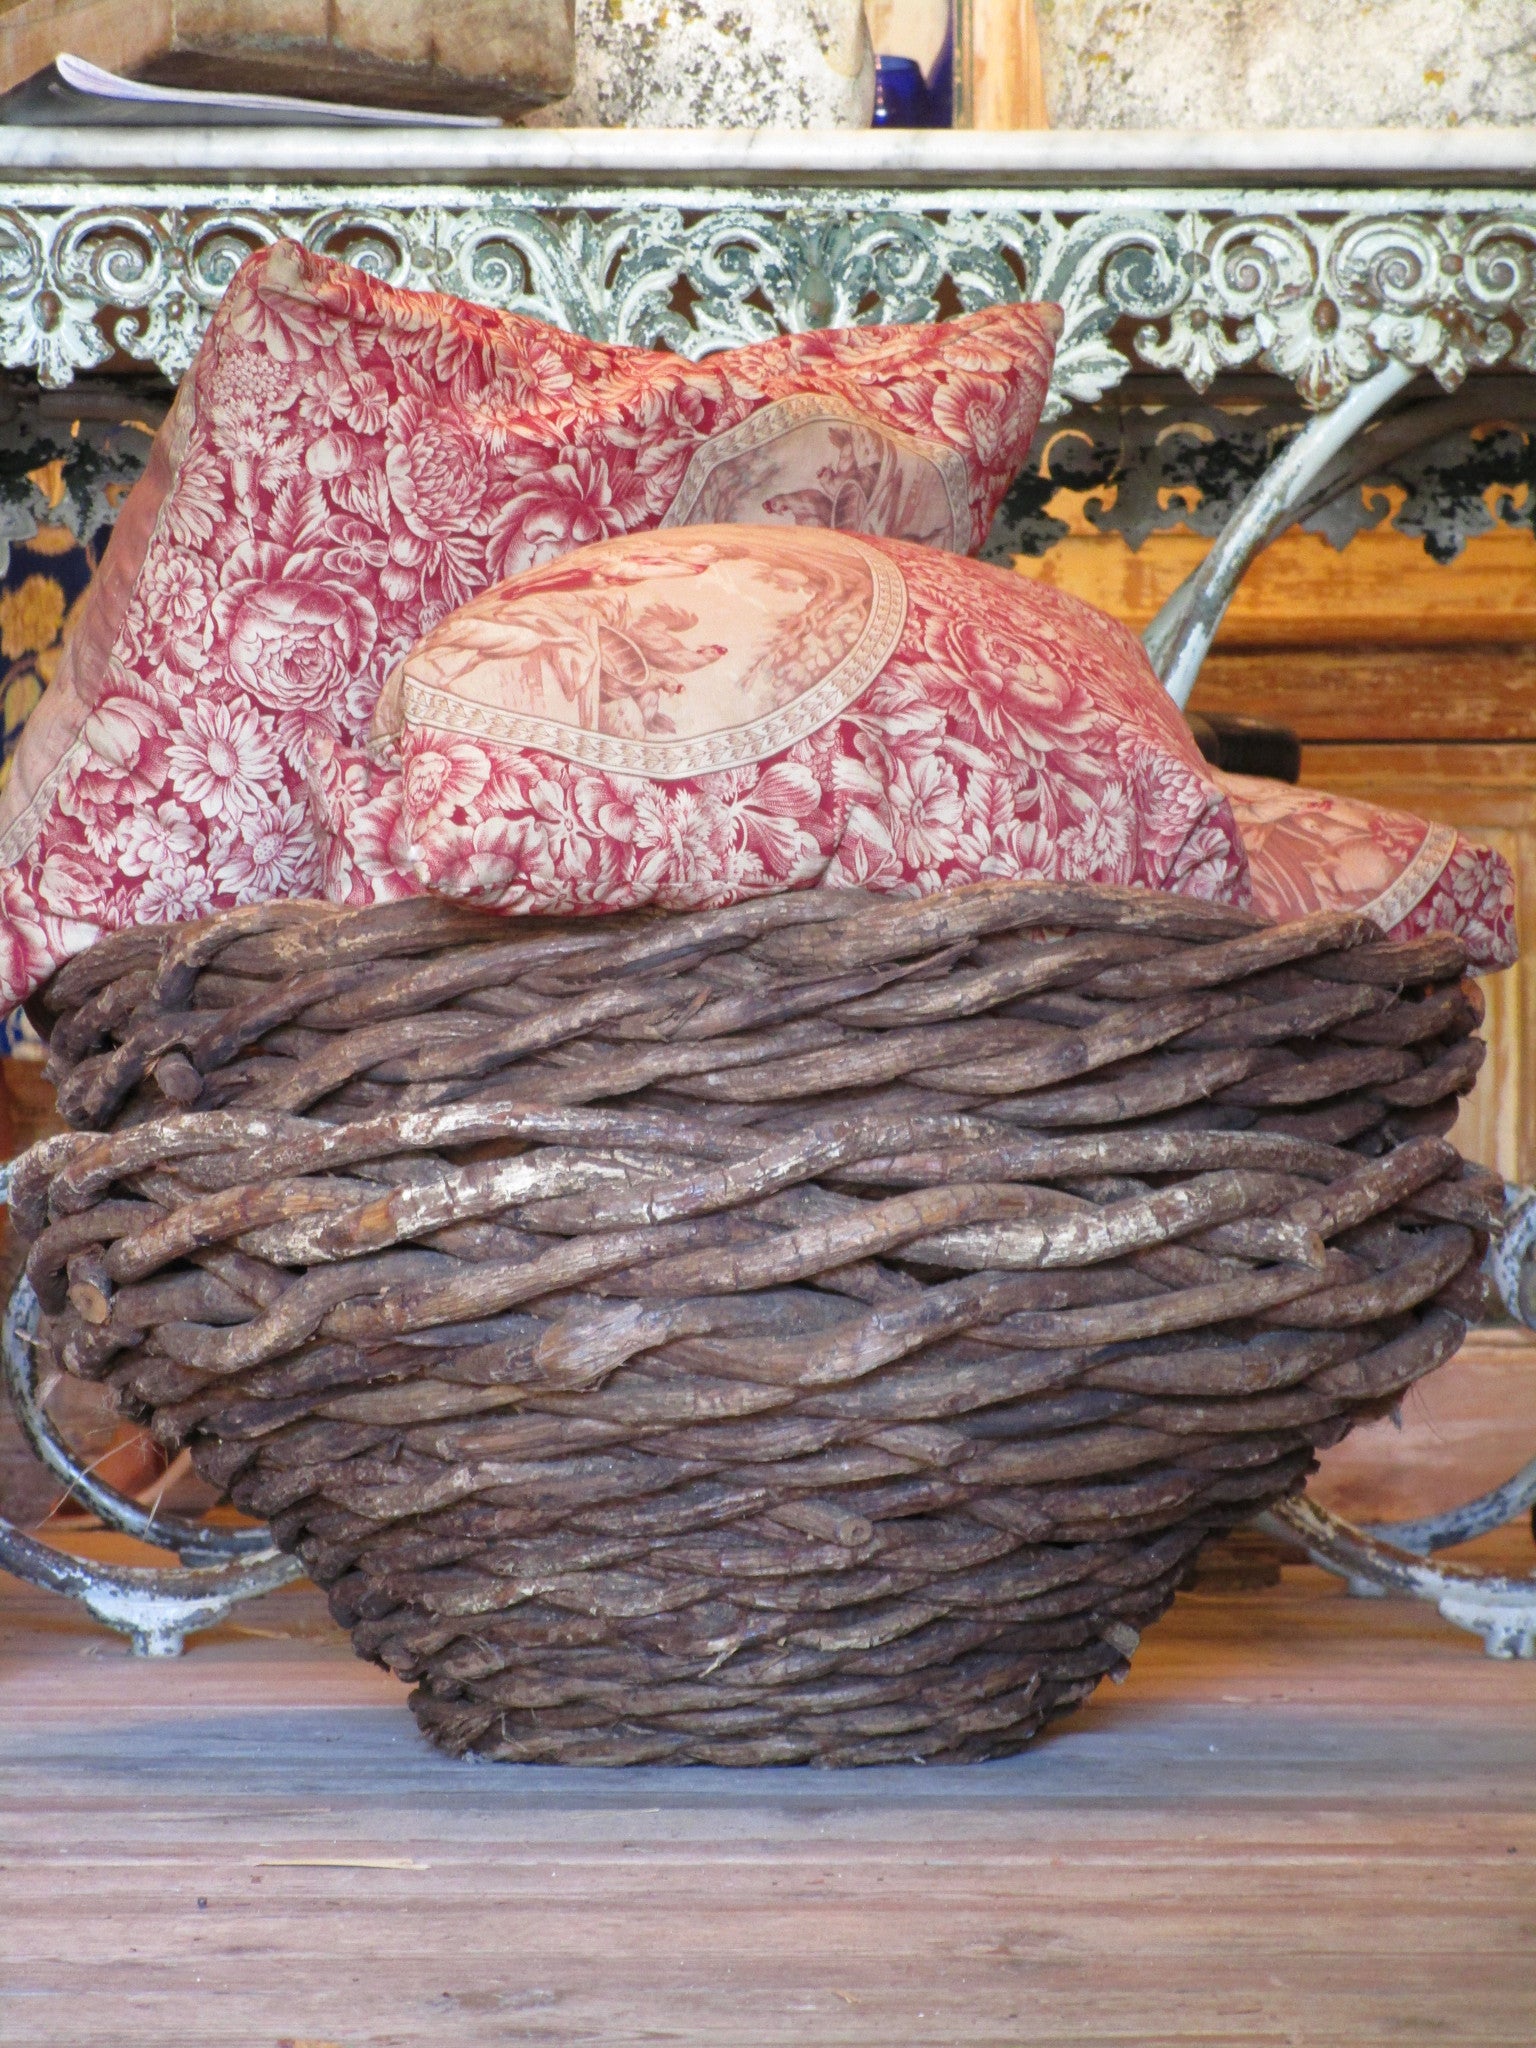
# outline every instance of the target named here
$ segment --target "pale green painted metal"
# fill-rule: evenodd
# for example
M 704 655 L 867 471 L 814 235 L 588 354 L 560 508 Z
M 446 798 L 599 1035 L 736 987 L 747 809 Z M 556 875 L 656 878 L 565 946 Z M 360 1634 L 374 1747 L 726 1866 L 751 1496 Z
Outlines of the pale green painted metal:
M 1314 1562 L 1349 1580 L 1352 1589 L 1363 1593 L 1402 1594 L 1434 1605 L 1446 1621 L 1482 1637 L 1487 1655 L 1502 1659 L 1536 1657 L 1536 1577 L 1521 1579 L 1475 1572 L 1452 1564 L 1435 1565 L 1415 1553 L 1372 1536 L 1304 1498 L 1285 1502 L 1257 1518 L 1257 1527 L 1286 1540 L 1301 1542 Z
M 790 329 L 932 318 L 944 307 L 1032 297 L 1058 300 L 1066 315 L 1053 402 L 1095 401 L 1136 363 L 1179 372 L 1199 392 L 1230 371 L 1259 367 L 1293 383 L 1310 405 L 1326 406 L 1391 360 L 1431 373 L 1449 390 L 1475 366 L 1536 364 L 1536 204 L 1520 189 L 1117 189 L 850 184 L 662 184 L 639 193 L 630 182 L 552 184 L 258 181 L 6 174 L 0 166 L 0 366 L 33 368 L 45 385 L 63 386 L 119 349 L 175 381 L 191 361 L 210 313 L 245 253 L 281 235 L 336 253 L 401 286 L 441 290 L 538 317 L 603 340 L 668 346 L 695 356 Z
M 1148 655 L 1173 700 L 1182 708 L 1187 704 L 1201 667 L 1240 580 L 1255 556 L 1287 525 L 1329 465 L 1361 428 L 1412 380 L 1413 370 L 1394 359 L 1352 388 L 1329 410 L 1313 420 L 1271 465 L 1194 572 L 1169 598 L 1142 636 Z
M 25 1276 L 18 1281 L 0 1319 L 0 1378 L 28 1441 L 40 1460 L 109 1528 L 180 1555 L 181 1569 L 115 1566 L 73 1557 L 35 1539 L 0 1517 L 0 1567 L 29 1583 L 79 1600 L 100 1623 L 128 1637 L 133 1654 L 159 1657 L 179 1654 L 189 1633 L 217 1626 L 239 1604 L 304 1577 L 300 1561 L 278 1551 L 265 1528 L 221 1530 L 158 1515 L 107 1486 L 79 1461 L 53 1428 L 35 1384 L 33 1350 L 40 1306 Z M 0 1205 L 9 1201 L 10 1166 L 0 1166 Z
M 149 1509 L 104 1483 L 89 1467 L 84 1468 L 54 1427 L 36 1383 L 34 1352 L 40 1304 L 25 1276 L 16 1285 L 0 1325 L 0 1377 L 26 1439 L 41 1463 L 62 1481 L 68 1496 L 118 1532 L 177 1554 L 184 1566 L 222 1564 L 273 1555 L 271 1537 L 264 1528 L 216 1528 Z

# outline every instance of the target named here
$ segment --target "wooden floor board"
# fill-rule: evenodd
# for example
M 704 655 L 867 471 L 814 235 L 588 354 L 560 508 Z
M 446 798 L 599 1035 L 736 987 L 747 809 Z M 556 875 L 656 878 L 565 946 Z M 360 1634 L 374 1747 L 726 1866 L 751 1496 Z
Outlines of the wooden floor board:
M 283 2040 L 367 2047 L 671 2043 L 717 2048 L 1384 2048 L 1410 2042 L 1530 2048 L 1536 2025 L 1536 1668 L 1495 1662 L 1422 1608 L 1354 1600 L 1305 1568 L 1260 1593 L 1185 1595 L 1139 1651 L 1131 1675 L 1015 1762 L 969 1770 L 599 1773 L 452 1764 L 419 1741 L 394 1680 L 356 1662 L 307 1588 L 271 1596 L 173 1662 L 136 1662 L 67 1605 L 0 1579 L 0 2043 L 5 2048 L 275 2048 Z M 1484 1557 L 1528 1570 L 1530 1541 L 1515 1530 L 1480 1547 Z
M 1012 1763 L 964 1770 L 600 1773 L 453 1764 L 418 1738 L 396 1681 L 356 1660 L 312 1588 L 271 1595 L 173 1661 L 139 1661 L 71 1604 L 0 1577 L 0 2048 L 489 2048 L 512 2042 L 570 2048 L 1323 2048 L 1533 2048 L 1536 2031 L 1536 1665 L 1492 1663 L 1474 1641 L 1410 1602 L 1350 1600 L 1335 1580 L 1303 1567 L 1258 1592 L 1188 1592 L 1140 1646 L 1130 1674 Z M 1405 1405 L 1402 1431 L 1377 1423 L 1326 1455 L 1319 1494 L 1358 1515 L 1421 1513 L 1494 1483 L 1532 1451 L 1536 1350 L 1507 1333 L 1484 1333 Z M 1472 1554 L 1515 1572 L 1536 1566 L 1528 1533 L 1511 1528 Z M 134 1545 L 75 1532 L 76 1548 L 130 1559 Z M 17 1083 L 0 1071 L 0 1150 Z

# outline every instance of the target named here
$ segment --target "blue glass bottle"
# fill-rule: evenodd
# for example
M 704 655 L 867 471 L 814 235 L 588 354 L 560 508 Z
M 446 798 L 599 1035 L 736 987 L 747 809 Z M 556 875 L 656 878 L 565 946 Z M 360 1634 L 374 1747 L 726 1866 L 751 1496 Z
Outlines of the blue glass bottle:
M 952 15 L 943 46 L 927 77 L 914 58 L 891 55 L 876 55 L 876 94 L 872 125 L 876 127 L 948 128 L 953 125 L 954 28 Z

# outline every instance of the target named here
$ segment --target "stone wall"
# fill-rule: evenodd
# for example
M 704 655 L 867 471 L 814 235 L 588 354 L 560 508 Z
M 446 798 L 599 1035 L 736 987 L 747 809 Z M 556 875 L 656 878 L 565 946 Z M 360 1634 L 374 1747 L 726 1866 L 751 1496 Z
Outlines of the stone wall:
M 575 0 L 576 84 L 571 96 L 530 116 L 531 125 L 580 126 L 867 128 L 875 98 L 873 57 L 862 0 L 639 0 Z
M 1469 122 L 1515 125 L 1536 122 L 1536 0 L 1034 0 L 1050 126 L 1064 128 L 1190 128 L 1396 126 L 1440 127 Z

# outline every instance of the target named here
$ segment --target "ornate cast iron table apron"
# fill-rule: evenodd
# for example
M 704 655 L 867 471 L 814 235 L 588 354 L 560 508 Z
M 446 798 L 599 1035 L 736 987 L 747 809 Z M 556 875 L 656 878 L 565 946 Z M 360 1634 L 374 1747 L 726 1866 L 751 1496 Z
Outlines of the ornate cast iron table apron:
M 1234 506 L 1212 550 L 1144 635 L 1156 668 L 1182 705 L 1244 569 L 1286 527 L 1357 489 L 1383 462 L 1480 418 L 1474 391 L 1381 413 L 1419 378 L 1456 394 L 1474 370 L 1536 371 L 1536 152 L 1520 130 L 1158 134 L 441 132 L 402 130 L 0 130 L 0 365 L 55 389 L 118 358 L 179 379 L 228 280 L 250 249 L 285 234 L 402 285 L 482 300 L 609 340 L 699 355 L 793 329 L 925 319 L 1007 297 L 1056 299 L 1066 312 L 1047 421 L 1100 401 L 1134 371 L 1176 372 L 1197 395 L 1257 370 L 1315 415 Z M 27 1334 L 37 1306 L 23 1281 L 7 1310 L 0 1347 L 11 1397 L 38 1455 L 112 1527 L 179 1553 L 181 1570 L 152 1571 L 81 1564 L 0 1522 L 0 1567 L 76 1597 L 144 1654 L 169 1654 L 234 1604 L 301 1575 L 260 1530 L 217 1531 L 151 1515 L 87 1475 L 50 1426 L 33 1384 Z M 1265 1519 L 1359 1589 L 1427 1599 L 1499 1656 L 1536 1655 L 1536 1581 L 1481 1576 L 1428 1557 L 1525 1513 L 1536 1500 L 1536 1461 L 1495 1491 L 1446 1515 L 1369 1531 L 1351 1528 L 1303 1498 Z M 1536 1244 L 1536 1197 L 1515 1189 L 1516 1207 L 1489 1264 L 1505 1304 L 1518 1317 L 1520 1269 Z M 1536 419 L 1536 383 L 1514 410 Z

